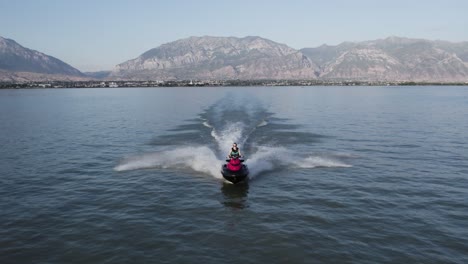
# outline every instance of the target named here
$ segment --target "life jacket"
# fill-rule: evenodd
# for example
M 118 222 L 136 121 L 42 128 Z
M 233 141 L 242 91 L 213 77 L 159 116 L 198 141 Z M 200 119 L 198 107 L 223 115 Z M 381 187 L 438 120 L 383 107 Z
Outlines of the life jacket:
M 234 148 L 231 148 L 231 152 L 230 155 L 233 156 L 239 156 L 239 148 L 236 149 L 238 150 L 234 150 Z

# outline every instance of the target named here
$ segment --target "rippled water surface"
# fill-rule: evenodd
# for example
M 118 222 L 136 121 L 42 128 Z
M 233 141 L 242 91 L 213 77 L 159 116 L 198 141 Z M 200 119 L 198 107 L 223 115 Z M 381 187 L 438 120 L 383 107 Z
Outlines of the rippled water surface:
M 0 263 L 468 263 L 468 89 L 464 87 L 220 87 L 208 88 L 0 90 Z M 219 169 L 233 141 L 239 144 L 252 174 L 248 183 L 234 185 L 223 182 Z

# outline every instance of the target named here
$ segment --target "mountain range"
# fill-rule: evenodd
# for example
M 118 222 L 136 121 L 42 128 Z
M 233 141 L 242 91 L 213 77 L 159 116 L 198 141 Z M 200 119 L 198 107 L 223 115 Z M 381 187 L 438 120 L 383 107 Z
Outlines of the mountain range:
M 444 41 L 436 41 L 396 37 L 362 42 L 345 42 L 335 46 L 324 45 L 314 48 L 294 49 L 286 45 L 263 38 L 254 36 L 240 38 L 203 36 L 204 37 L 191 37 L 171 42 L 149 50 L 137 57 L 117 65 L 111 72 L 83 73 L 58 59 L 24 47 L 12 40 L 0 37 L 0 81 L 69 80 L 88 80 L 93 79 L 122 80 L 217 80 L 238 79 L 242 80 L 283 79 L 389 81 L 468 82 L 468 42 L 453 43 Z
M 313 79 L 317 78 L 319 68 L 309 58 L 299 51 L 282 44 L 258 37 L 237 38 L 233 37 L 192 37 L 165 44 L 144 53 L 136 58 L 120 64 L 115 67 L 110 76 L 119 79 L 251 79 Z
M 420 39 L 413 39 L 394 37 L 390 37 L 386 39 L 354 43 L 346 42 L 336 46 L 329 46 L 323 45 L 319 47 L 300 49 L 303 53 L 320 66 L 320 77 L 324 79 L 382 80 L 425 81 L 436 81 L 445 82 L 468 81 L 468 42 L 460 43 L 454 43 L 439 41 L 432 41 Z
M 0 81 L 23 81 L 38 80 L 42 81 L 49 80 L 80 80 L 85 79 L 85 75 L 78 70 L 58 59 L 35 50 L 28 49 L 22 46 L 13 40 L 0 37 Z

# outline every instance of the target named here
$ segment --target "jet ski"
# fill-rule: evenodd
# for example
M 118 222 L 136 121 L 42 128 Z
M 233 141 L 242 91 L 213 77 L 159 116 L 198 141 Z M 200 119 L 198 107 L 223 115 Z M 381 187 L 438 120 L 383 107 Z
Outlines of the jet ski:
M 248 179 L 249 170 L 248 169 L 247 165 L 243 164 L 244 160 L 239 156 L 232 156 L 228 159 L 226 159 L 226 164 L 222 164 L 221 172 L 224 178 L 225 179 L 230 182 L 234 184 L 241 182 L 247 179 Z

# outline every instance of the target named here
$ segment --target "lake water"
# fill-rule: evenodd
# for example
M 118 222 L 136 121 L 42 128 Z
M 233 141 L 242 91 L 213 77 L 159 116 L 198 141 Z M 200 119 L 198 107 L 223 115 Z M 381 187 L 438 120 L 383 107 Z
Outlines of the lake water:
M 0 90 L 0 263 L 468 263 L 468 87 L 421 87 L 259 87 L 78 89 Z M 223 182 L 220 167 L 233 141 L 239 144 L 251 172 L 249 183 L 234 185 Z

